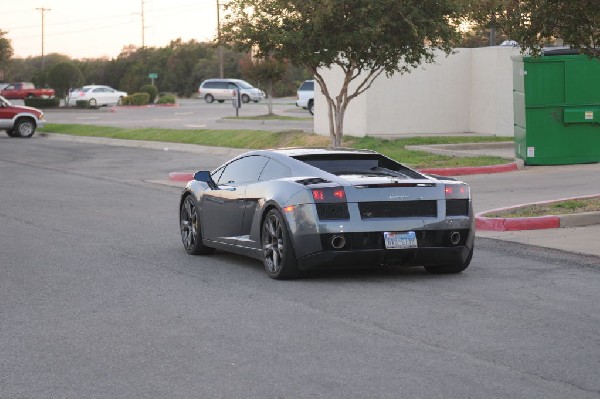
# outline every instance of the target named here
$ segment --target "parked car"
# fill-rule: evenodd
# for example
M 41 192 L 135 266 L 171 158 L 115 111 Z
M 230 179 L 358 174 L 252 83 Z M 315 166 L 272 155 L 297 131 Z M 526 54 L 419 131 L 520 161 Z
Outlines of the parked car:
M 75 89 L 69 93 L 67 100 L 67 106 L 75 106 L 78 100 L 84 100 L 88 101 L 91 107 L 114 105 L 121 105 L 123 100 L 128 94 L 124 92 L 116 90 L 108 86 L 100 85 L 88 85 Z
M 180 199 L 180 230 L 184 248 L 190 255 L 209 254 L 218 249 L 233 252 L 262 260 L 268 275 L 275 279 L 295 278 L 308 269 L 334 266 L 349 267 L 370 267 L 382 265 L 423 266 L 430 273 L 458 273 L 469 267 L 474 247 L 474 220 L 469 185 L 451 178 L 422 174 L 376 152 L 366 150 L 328 149 L 288 149 L 251 151 L 234 158 L 213 171 L 198 171 L 184 189 Z
M 0 129 L 4 129 L 10 137 L 15 137 L 30 138 L 35 132 L 36 128 L 42 128 L 45 124 L 45 119 L 42 111 L 33 107 L 12 105 L 13 104 L 0 95 Z
M 315 80 L 305 80 L 299 87 L 297 91 L 297 98 L 296 105 L 305 109 L 308 109 L 311 115 L 314 115 L 314 88 Z
M 239 79 L 207 79 L 201 83 L 198 89 L 198 98 L 204 98 L 207 103 L 211 103 L 215 100 L 222 103 L 226 100 L 232 100 L 232 91 L 237 89 L 240 90 L 241 99 L 243 103 L 247 103 L 251 101 L 258 102 L 266 97 L 265 92 L 259 89 L 254 87 L 247 82 Z
M 0 95 L 7 99 L 12 99 L 41 98 L 54 98 L 55 94 L 55 90 L 50 88 L 36 88 L 34 84 L 30 82 L 15 82 L 9 84 L 0 91 Z

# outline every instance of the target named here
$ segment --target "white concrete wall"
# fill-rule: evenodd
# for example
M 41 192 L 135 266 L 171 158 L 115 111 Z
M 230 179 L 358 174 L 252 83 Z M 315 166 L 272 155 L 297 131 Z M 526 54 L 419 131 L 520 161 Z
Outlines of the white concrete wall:
M 519 50 L 511 47 L 488 47 L 473 49 L 457 49 L 455 54 L 447 56 L 440 54 L 435 63 L 422 65 L 408 74 L 394 75 L 391 79 L 381 75 L 369 90 L 352 101 L 348 107 L 344 122 L 344 133 L 353 136 L 388 136 L 428 134 L 479 133 L 513 137 L 512 72 L 511 56 L 519 54 Z M 324 97 L 317 88 L 315 95 L 315 133 L 329 136 L 329 125 Z M 321 71 L 332 93 L 338 93 L 342 80 L 341 70 L 334 68 Z

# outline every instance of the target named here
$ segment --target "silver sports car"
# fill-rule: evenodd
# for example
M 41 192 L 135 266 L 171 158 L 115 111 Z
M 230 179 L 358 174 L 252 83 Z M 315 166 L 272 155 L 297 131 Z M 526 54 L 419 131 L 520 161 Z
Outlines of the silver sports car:
M 209 254 L 218 249 L 245 255 L 262 260 L 269 277 L 283 279 L 298 277 L 306 270 L 324 267 L 359 267 L 379 265 L 422 266 L 431 273 L 459 273 L 468 267 L 472 258 L 474 242 L 474 220 L 469 186 L 450 178 L 422 174 L 376 152 L 365 150 L 291 148 L 287 149 L 251 151 L 234 158 L 213 171 L 198 171 L 183 191 L 180 202 L 180 225 L 183 244 L 189 254 Z

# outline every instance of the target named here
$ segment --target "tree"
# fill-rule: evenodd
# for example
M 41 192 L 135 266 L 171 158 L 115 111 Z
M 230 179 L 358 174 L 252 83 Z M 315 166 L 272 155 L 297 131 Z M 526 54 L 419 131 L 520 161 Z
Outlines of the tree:
M 509 0 L 510 5 L 508 17 L 504 23 L 505 29 L 513 39 L 517 41 L 523 50 L 528 50 L 535 54 L 539 54 L 543 46 L 554 41 L 559 38 L 572 48 L 578 49 L 583 53 L 596 57 L 600 57 L 600 1 L 596 0 Z
M 70 88 L 80 87 L 84 82 L 84 78 L 82 73 L 72 62 L 63 62 L 55 65 L 48 71 L 48 82 L 55 90 L 59 97 L 66 98 Z
M 506 27 L 507 17 L 512 14 L 510 11 L 512 0 L 461 0 L 459 3 L 468 22 L 475 24 L 473 31 L 474 33 L 483 28 L 487 30 L 489 34 L 488 39 L 488 46 L 494 46 L 498 44 L 497 36 L 498 30 L 502 30 L 503 26 Z
M 240 61 L 241 70 L 244 77 L 251 81 L 267 83 L 267 95 L 268 115 L 273 115 L 273 82 L 282 79 L 285 75 L 287 71 L 287 63 L 270 57 L 256 61 L 249 56 L 248 56 Z
M 7 32 L 0 30 L 0 79 L 4 79 L 5 69 L 5 65 L 6 67 L 8 60 L 13 56 L 13 50 L 12 45 L 10 39 L 4 37 L 7 33 Z
M 253 51 L 257 58 L 273 57 L 279 60 L 288 60 L 294 64 L 307 67 L 314 76 L 327 102 L 331 142 L 332 147 L 339 147 L 342 143 L 344 114 L 350 101 L 366 91 L 382 73 L 388 76 L 408 72 L 423 62 L 433 62 L 437 50 L 451 51 L 451 41 L 457 37 L 457 30 L 451 24 L 451 18 L 455 16 L 454 1 L 448 0 L 231 0 L 228 4 L 221 30 L 221 41 L 240 50 Z M 330 86 L 320 73 L 320 69 L 336 66 L 342 69 L 344 77 L 340 90 L 337 94 L 330 91 Z

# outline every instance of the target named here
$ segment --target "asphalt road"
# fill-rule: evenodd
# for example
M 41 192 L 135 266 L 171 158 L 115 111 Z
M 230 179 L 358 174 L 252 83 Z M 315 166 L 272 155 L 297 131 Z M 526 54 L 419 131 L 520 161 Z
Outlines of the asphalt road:
M 119 107 L 103 107 L 96 109 L 61 108 L 45 110 L 47 123 L 60 123 L 109 126 L 123 128 L 138 128 L 147 127 L 181 129 L 254 129 L 276 131 L 295 129 L 309 132 L 313 132 L 313 119 L 307 110 L 296 107 L 294 98 L 279 98 L 273 100 L 273 112 L 279 115 L 298 118 L 298 120 L 261 120 L 232 120 L 236 115 L 235 109 L 230 102 L 208 104 L 203 99 L 179 99 L 177 106 Z M 262 116 L 268 114 L 268 107 L 265 101 L 254 103 L 243 104 L 237 113 L 241 117 Z
M 178 235 L 178 188 L 156 183 L 171 171 L 210 168 L 220 164 L 222 156 L 200 156 L 196 154 L 48 140 L 37 135 L 29 141 L 0 137 L 0 398 L 433 398 L 600 398 L 600 304 L 599 271 L 588 257 L 479 238 L 471 267 L 458 276 L 430 276 L 421 269 L 318 273 L 304 280 L 285 282 L 269 280 L 258 261 L 219 252 L 209 257 L 191 257 L 184 252 Z

